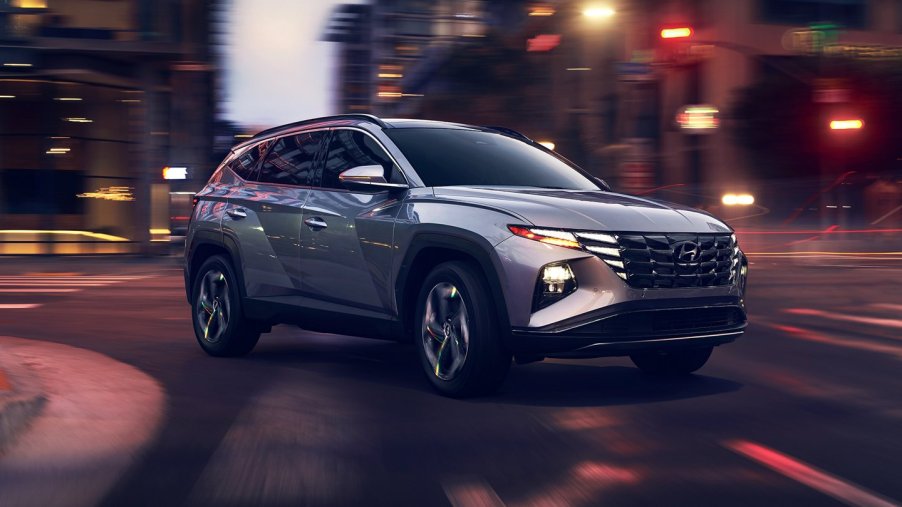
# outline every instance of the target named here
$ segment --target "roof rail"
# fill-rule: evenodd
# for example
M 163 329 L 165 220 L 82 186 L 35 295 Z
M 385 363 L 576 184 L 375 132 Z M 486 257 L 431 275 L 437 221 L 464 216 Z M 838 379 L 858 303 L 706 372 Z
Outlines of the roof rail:
M 382 128 L 388 128 L 388 125 L 382 120 L 374 115 L 366 114 L 340 114 L 336 115 L 315 118 L 291 123 L 270 128 L 257 133 L 249 140 L 254 140 L 281 131 L 314 123 L 333 120 L 356 120 L 367 121 L 375 124 Z
M 496 126 L 485 126 L 482 128 L 490 129 L 508 136 L 520 139 L 526 141 L 531 142 L 534 141 L 527 136 L 515 130 L 506 127 Z

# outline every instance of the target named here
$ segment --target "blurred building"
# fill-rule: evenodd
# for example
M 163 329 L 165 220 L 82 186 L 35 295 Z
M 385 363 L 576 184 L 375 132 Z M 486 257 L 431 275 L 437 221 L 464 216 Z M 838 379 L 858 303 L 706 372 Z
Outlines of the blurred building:
M 334 10 L 323 35 L 324 40 L 338 43 L 336 106 L 338 112 L 366 112 L 387 116 L 400 114 L 418 94 L 403 91 L 402 80 L 426 62 L 434 60 L 463 40 L 484 37 L 486 28 L 485 3 L 481 0 L 374 0 L 368 4 L 340 4 Z
M 208 177 L 214 110 L 214 85 L 210 35 L 211 20 L 220 5 L 211 0 L 0 0 L 0 227 L 0 253 L 99 253 L 144 252 L 168 241 L 173 219 L 169 209 L 170 192 L 191 192 Z M 163 167 L 185 168 L 170 173 L 188 179 L 164 181 Z
M 898 65 L 902 60 L 902 2 L 882 0 L 735 0 L 728 2 L 709 0 L 644 0 L 623 11 L 626 27 L 623 58 L 625 65 L 620 65 L 620 94 L 626 107 L 624 125 L 633 132 L 640 132 L 641 109 L 630 111 L 629 98 L 633 96 L 633 106 L 643 104 L 634 98 L 645 97 L 644 104 L 655 103 L 661 126 L 649 143 L 657 146 L 656 184 L 704 184 L 711 193 L 740 190 L 755 190 L 753 180 L 804 175 L 803 167 L 765 166 L 750 158 L 735 130 L 735 106 L 745 89 L 765 81 L 804 91 L 800 99 L 789 105 L 763 102 L 751 105 L 752 110 L 786 119 L 788 106 L 796 116 L 807 116 L 807 122 L 788 130 L 782 141 L 790 145 L 811 145 L 810 168 L 819 169 L 818 157 L 835 159 L 843 154 L 825 151 L 834 146 L 851 151 L 852 143 L 841 147 L 836 139 L 823 139 L 831 117 L 862 117 L 870 107 L 852 89 L 851 81 L 862 78 L 861 65 Z M 692 130 L 679 127 L 677 118 L 687 105 L 709 105 L 720 111 L 719 128 Z M 662 39 L 662 30 L 670 28 L 690 28 L 690 36 Z M 829 170 L 834 172 L 849 169 L 835 164 Z

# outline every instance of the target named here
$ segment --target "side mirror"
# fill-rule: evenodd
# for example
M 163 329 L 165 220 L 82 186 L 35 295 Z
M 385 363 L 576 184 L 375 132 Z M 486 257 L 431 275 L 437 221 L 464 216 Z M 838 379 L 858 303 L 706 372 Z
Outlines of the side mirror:
M 608 191 L 612 191 L 612 187 L 603 179 L 598 177 L 594 177 L 594 178 L 596 182 L 602 189 L 603 190 Z
M 339 181 L 344 185 L 348 187 L 361 187 L 391 189 L 406 189 L 409 185 L 402 183 L 391 183 L 386 180 L 384 175 L 385 169 L 380 165 L 367 165 L 365 166 L 358 166 L 344 171 L 339 174 Z

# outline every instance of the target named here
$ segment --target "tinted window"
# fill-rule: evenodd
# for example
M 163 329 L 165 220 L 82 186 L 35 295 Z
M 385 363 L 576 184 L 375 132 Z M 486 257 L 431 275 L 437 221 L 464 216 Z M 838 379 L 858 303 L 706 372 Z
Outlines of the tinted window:
M 269 144 L 268 140 L 251 147 L 242 153 L 231 162 L 229 164 L 229 168 L 245 180 L 253 180 L 255 170 L 260 159 L 265 153 Z
M 317 156 L 321 142 L 326 135 L 328 131 L 319 131 L 278 138 L 266 158 L 261 168 L 258 181 L 263 182 L 299 185 L 305 186 L 309 185 L 313 174 L 315 160 Z
M 360 131 L 347 129 L 341 129 L 333 131 L 321 179 L 321 186 L 328 188 L 345 188 L 339 181 L 339 174 L 348 169 L 359 166 L 372 165 L 380 165 L 384 168 L 386 180 L 390 182 L 404 182 L 393 166 L 393 162 L 384 150 L 374 139 Z
M 481 185 L 490 186 L 527 186 L 531 187 L 598 190 L 598 186 L 591 179 L 558 158 L 526 143 L 497 133 L 454 129 L 409 128 L 405 129 L 387 129 L 386 133 L 402 151 L 426 186 Z

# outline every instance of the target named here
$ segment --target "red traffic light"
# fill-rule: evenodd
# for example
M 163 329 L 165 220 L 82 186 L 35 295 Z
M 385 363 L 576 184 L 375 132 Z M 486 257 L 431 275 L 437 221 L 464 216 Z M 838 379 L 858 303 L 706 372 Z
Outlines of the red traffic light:
M 693 32 L 690 27 L 673 27 L 671 28 L 665 28 L 661 30 L 660 34 L 662 39 L 687 38 L 691 36 Z

